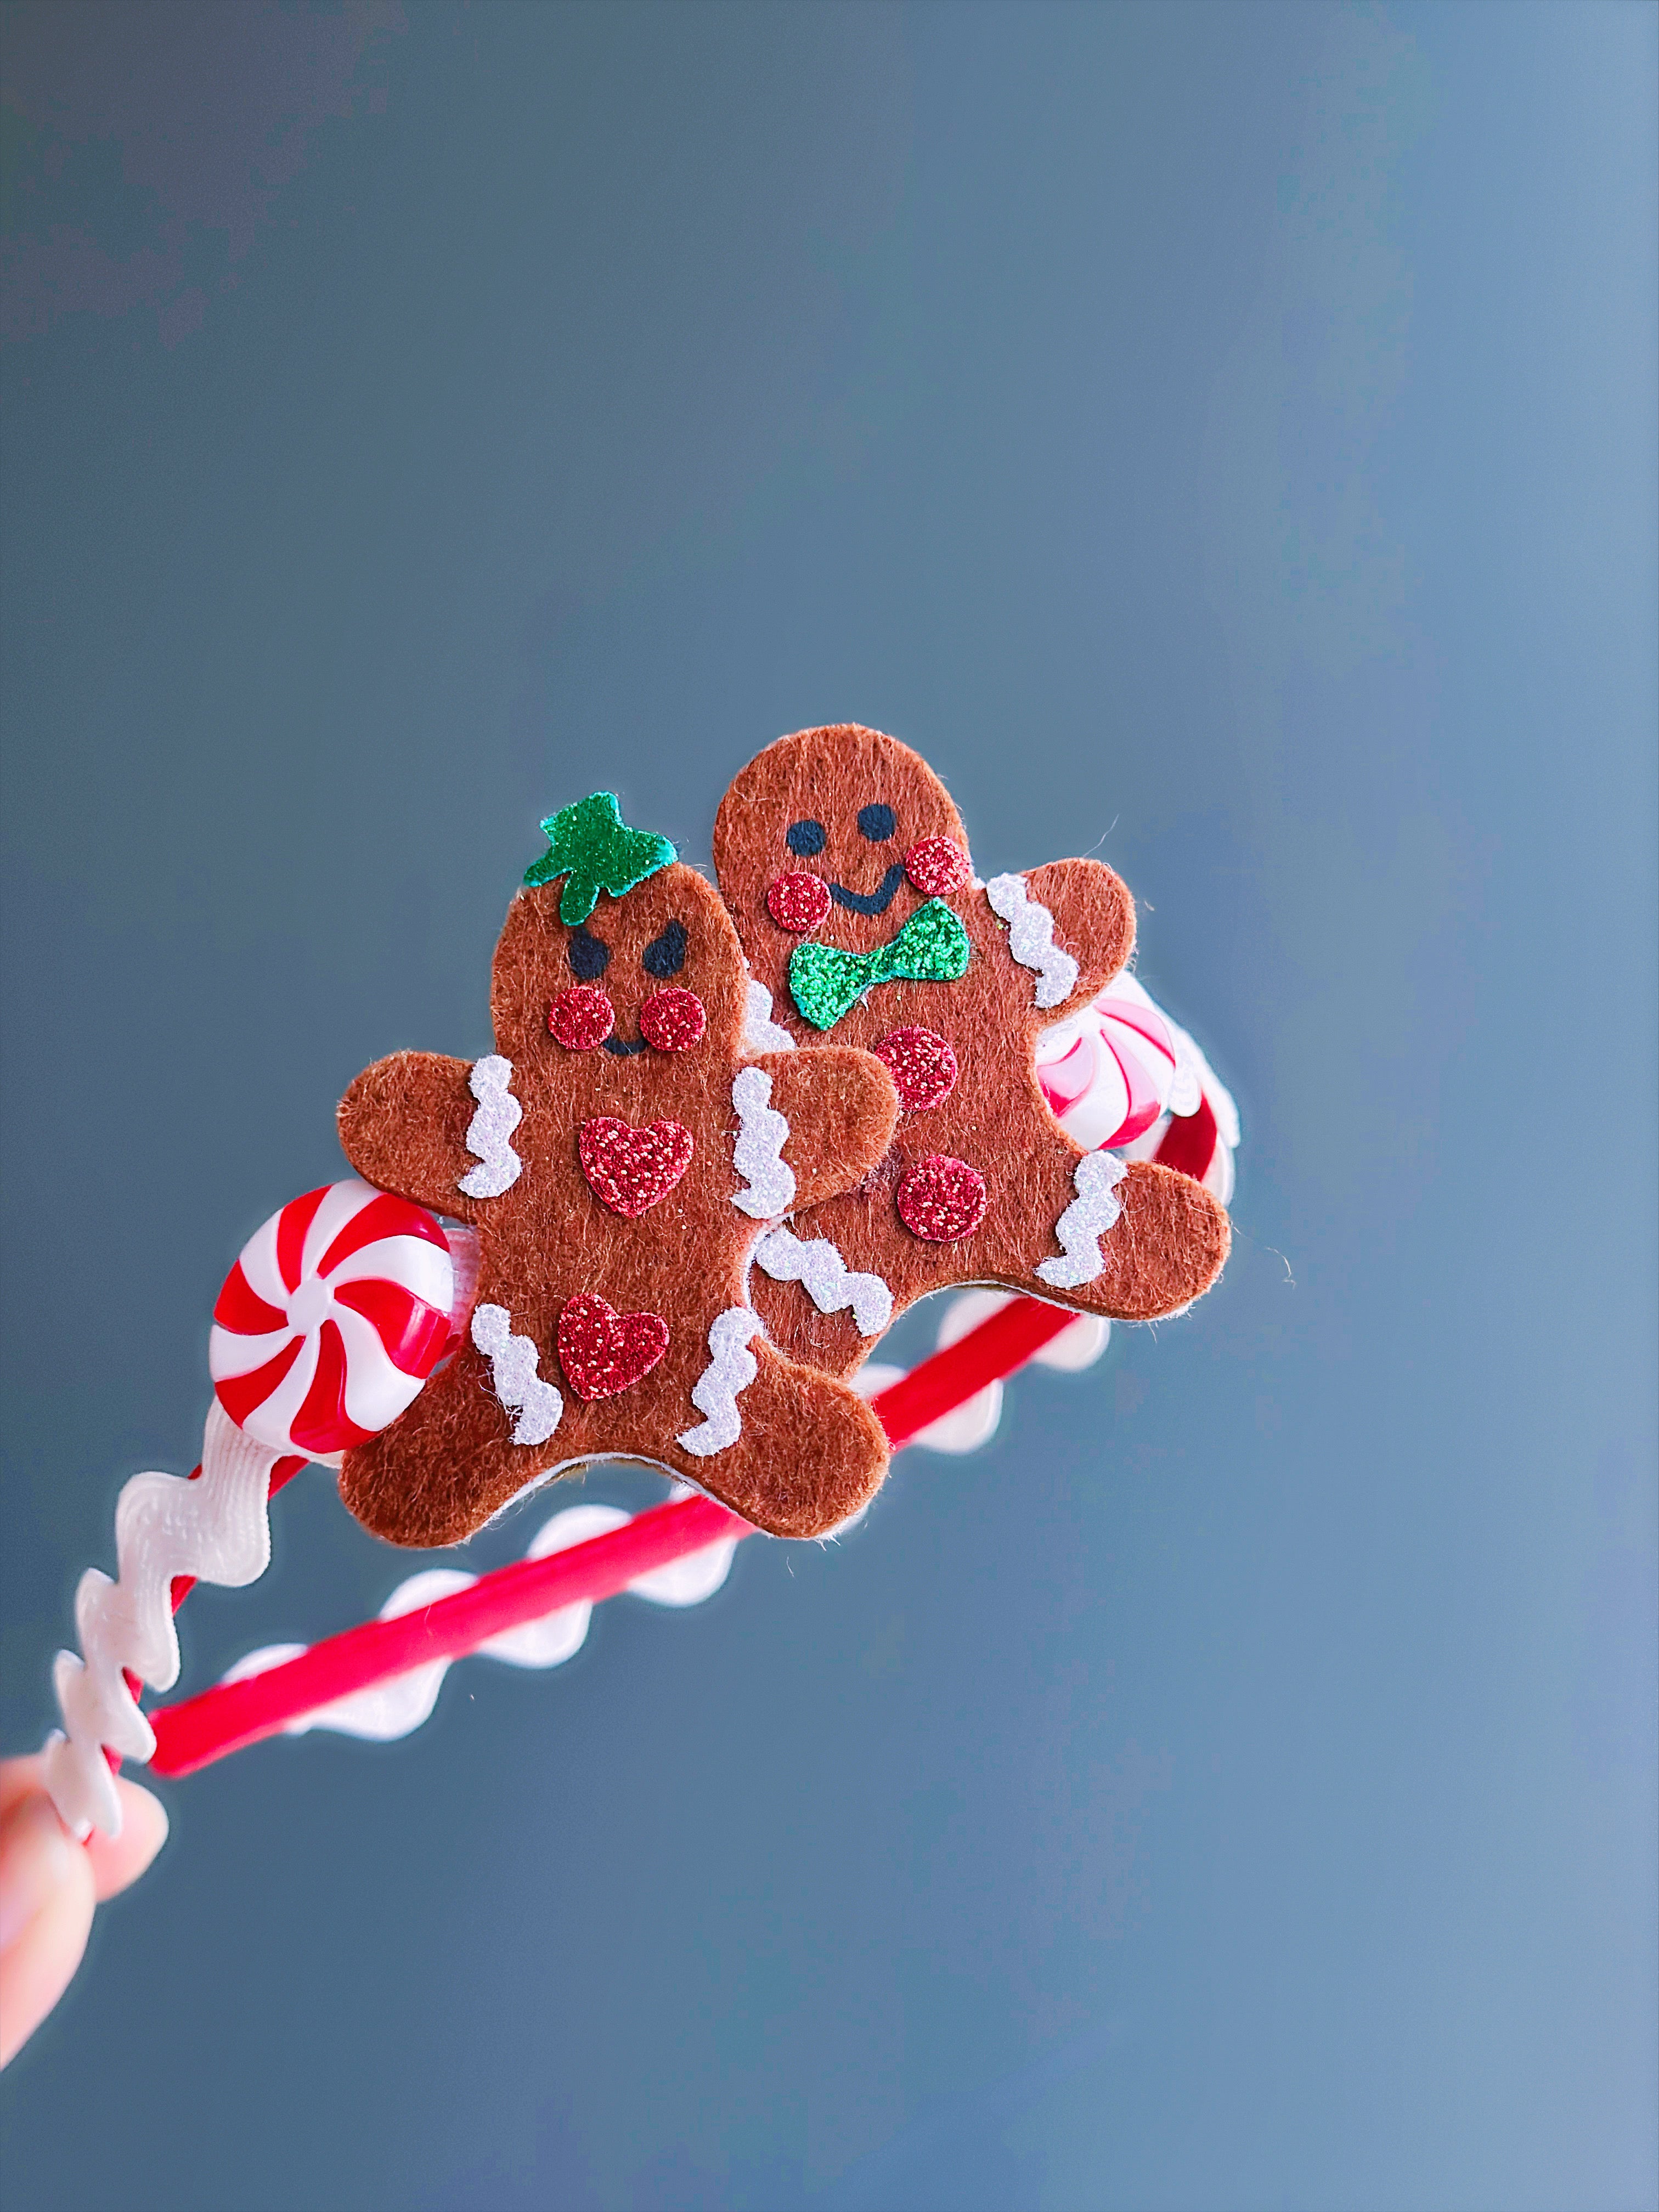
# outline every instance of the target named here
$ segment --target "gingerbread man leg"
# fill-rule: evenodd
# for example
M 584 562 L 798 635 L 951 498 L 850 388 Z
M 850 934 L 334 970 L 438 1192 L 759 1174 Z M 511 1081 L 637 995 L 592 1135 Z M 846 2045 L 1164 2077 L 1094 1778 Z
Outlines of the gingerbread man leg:
M 691 1479 L 763 1530 L 779 1537 L 809 1538 L 826 1534 L 860 1510 L 873 1496 L 885 1473 L 889 1449 L 881 1425 L 867 1406 L 845 1386 L 787 1360 L 757 1337 L 750 1346 L 757 1363 L 756 1378 L 740 1392 L 742 1432 L 732 1445 L 705 1459 L 687 1458 L 682 1464 Z
M 347 1452 L 339 1479 L 343 1502 L 371 1531 L 398 1544 L 427 1547 L 459 1542 L 562 1457 L 556 1434 L 535 1446 L 514 1442 L 514 1420 L 495 1390 L 489 1364 L 470 1341 L 433 1378 L 405 1413 L 368 1443 Z

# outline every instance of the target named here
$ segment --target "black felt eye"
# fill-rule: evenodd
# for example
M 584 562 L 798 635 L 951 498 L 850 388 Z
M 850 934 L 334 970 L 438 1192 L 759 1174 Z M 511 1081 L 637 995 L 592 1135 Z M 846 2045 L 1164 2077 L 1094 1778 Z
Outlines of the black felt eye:
M 610 949 L 584 927 L 577 929 L 570 939 L 568 953 L 569 968 L 578 979 L 586 981 L 594 981 L 605 972 L 611 957 Z
M 787 842 L 791 851 L 799 857 L 811 857 L 821 853 L 827 842 L 827 836 L 823 825 L 816 819 L 806 818 L 793 823 L 787 834 Z
M 866 805 L 860 809 L 857 817 L 857 825 L 862 836 L 870 842 L 885 842 L 896 835 L 896 821 L 894 811 L 885 804 L 878 803 Z
M 684 924 L 676 919 L 670 921 L 663 933 L 647 947 L 642 956 L 642 965 L 653 975 L 661 980 L 677 975 L 684 966 L 689 935 Z

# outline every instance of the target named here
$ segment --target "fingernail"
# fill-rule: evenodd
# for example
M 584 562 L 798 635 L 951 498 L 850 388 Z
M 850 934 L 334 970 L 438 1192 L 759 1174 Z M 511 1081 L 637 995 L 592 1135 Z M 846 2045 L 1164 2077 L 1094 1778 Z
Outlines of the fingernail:
M 79 1848 L 68 1835 L 50 1799 L 41 1794 L 25 1798 L 0 1825 L 0 1953 L 9 1949 L 50 1899 L 73 1875 L 73 1853 Z

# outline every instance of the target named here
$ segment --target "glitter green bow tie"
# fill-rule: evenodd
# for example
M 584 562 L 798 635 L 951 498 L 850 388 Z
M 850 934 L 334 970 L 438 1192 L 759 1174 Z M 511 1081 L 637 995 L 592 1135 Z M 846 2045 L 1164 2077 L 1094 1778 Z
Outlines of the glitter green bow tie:
M 969 962 L 969 940 L 963 922 L 942 899 L 933 898 L 918 909 L 889 943 L 862 955 L 814 942 L 802 943 L 793 953 L 789 969 L 790 992 L 802 1017 L 821 1030 L 829 1030 L 875 985 L 897 979 L 945 981 L 962 977 Z

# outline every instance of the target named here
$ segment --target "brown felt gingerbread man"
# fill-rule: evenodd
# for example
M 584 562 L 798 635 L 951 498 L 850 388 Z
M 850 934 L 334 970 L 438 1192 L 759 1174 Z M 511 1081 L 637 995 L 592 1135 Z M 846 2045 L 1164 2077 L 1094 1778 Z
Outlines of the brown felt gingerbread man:
M 350 1086 L 338 1113 L 344 1152 L 367 1181 L 477 1227 L 480 1270 L 468 1338 L 397 1422 L 343 1458 L 341 1495 L 366 1526 L 396 1542 L 430 1546 L 463 1540 L 516 1495 L 561 1467 L 605 1456 L 653 1461 L 780 1536 L 822 1534 L 866 1504 L 885 1473 L 888 1446 L 876 1418 L 844 1385 L 793 1364 L 765 1341 L 744 1295 L 748 1256 L 769 1221 L 855 1184 L 880 1161 L 892 1136 L 896 1103 L 886 1069 L 865 1052 L 757 1054 L 746 1040 L 746 983 L 738 940 L 713 887 L 676 860 L 671 844 L 623 826 L 613 797 L 602 793 L 544 823 L 552 845 L 512 903 L 495 953 L 491 1005 L 497 1052 L 474 1063 L 425 1053 L 399 1053 L 368 1068 Z
M 750 1297 L 773 1340 L 792 1357 L 843 1376 L 859 1366 L 889 1316 L 928 1292 L 970 1282 L 992 1282 L 1059 1304 L 1116 1318 L 1144 1321 L 1182 1309 L 1214 1282 L 1229 1249 L 1227 1214 L 1196 1182 L 1165 1168 L 1081 1151 L 1051 1115 L 1034 1074 L 1038 1033 L 1087 1005 L 1125 964 L 1134 945 L 1133 902 L 1104 864 L 1074 859 L 981 883 L 974 877 L 964 830 L 943 784 L 915 752 L 886 735 L 854 725 L 805 731 L 774 742 L 737 777 L 720 806 L 714 836 L 715 871 L 756 980 L 772 994 L 775 1023 L 816 1056 L 848 1043 L 871 1048 L 892 1070 L 902 1110 L 890 1151 L 858 1189 L 803 1207 L 758 1245 Z

